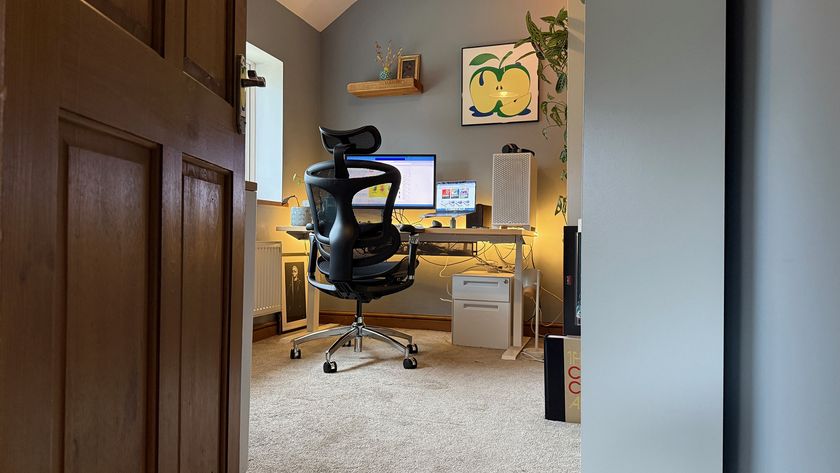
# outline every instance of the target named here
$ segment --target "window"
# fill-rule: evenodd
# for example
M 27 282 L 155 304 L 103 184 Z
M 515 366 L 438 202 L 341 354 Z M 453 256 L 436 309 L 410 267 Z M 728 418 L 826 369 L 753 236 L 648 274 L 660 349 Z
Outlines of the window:
M 282 189 L 283 165 L 283 62 L 251 44 L 246 42 L 246 60 L 248 67 L 257 71 L 258 75 L 266 78 L 266 88 L 249 88 L 246 97 L 247 122 L 246 131 L 245 175 L 247 179 L 258 183 L 258 193 L 260 200 L 280 202 L 283 197 Z

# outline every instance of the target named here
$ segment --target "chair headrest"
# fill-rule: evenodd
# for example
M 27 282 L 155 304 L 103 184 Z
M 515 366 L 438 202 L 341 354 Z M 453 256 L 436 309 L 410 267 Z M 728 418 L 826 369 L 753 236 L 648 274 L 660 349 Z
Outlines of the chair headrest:
M 352 130 L 333 130 L 323 127 L 319 127 L 323 144 L 325 149 L 332 154 L 338 145 L 346 145 L 346 153 L 372 154 L 376 152 L 381 145 L 382 141 L 381 135 L 376 127 L 368 125 Z

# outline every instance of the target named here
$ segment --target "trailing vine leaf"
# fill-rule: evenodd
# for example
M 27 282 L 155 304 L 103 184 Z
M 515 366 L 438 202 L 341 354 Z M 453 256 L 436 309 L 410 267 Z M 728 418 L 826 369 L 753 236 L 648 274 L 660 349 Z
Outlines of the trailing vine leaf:
M 470 65 L 473 66 L 477 66 L 485 63 L 493 59 L 498 60 L 500 59 L 496 55 L 489 53 L 482 53 L 471 60 Z
M 531 13 L 527 12 L 525 19 L 528 36 L 515 43 L 517 47 L 529 41 L 534 48 L 534 52 L 526 54 L 519 58 L 517 62 L 531 54 L 536 54 L 538 59 L 537 74 L 539 80 L 553 84 L 555 93 L 559 96 L 568 86 L 567 68 L 568 64 L 568 41 L 569 37 L 568 22 L 568 12 L 565 8 L 561 8 L 556 16 L 541 16 L 540 20 L 547 25 L 547 29 L 543 30 L 533 21 Z M 548 139 L 548 131 L 555 127 L 563 129 L 564 143 L 558 157 L 562 164 L 567 164 L 568 158 L 567 105 L 559 100 L 549 92 L 547 100 L 540 101 L 539 110 L 549 124 L 542 129 L 543 136 Z M 562 195 L 558 197 L 554 215 L 562 214 L 565 221 L 567 210 L 567 197 Z M 557 79 L 550 80 L 546 73 L 546 68 L 551 69 Z M 561 173 L 561 180 L 567 181 L 567 172 L 564 168 Z
M 565 73 L 561 73 L 559 74 L 558 75 L 555 90 L 558 94 L 562 92 L 566 88 L 567 84 L 567 74 Z
M 556 204 L 555 211 L 554 215 L 556 216 L 562 214 L 565 222 L 568 208 L 568 201 L 566 196 L 559 196 Z

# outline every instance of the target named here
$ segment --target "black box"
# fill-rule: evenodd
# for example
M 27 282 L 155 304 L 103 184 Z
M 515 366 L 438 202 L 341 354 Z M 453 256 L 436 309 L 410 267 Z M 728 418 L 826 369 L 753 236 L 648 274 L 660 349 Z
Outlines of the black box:
M 466 215 L 466 228 L 489 228 L 492 222 L 491 217 L 491 206 L 477 203 L 475 212 Z

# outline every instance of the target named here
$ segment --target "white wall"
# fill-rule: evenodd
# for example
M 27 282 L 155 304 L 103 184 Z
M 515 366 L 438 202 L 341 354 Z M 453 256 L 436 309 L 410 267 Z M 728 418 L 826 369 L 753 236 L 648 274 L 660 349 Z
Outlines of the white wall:
M 837 0 L 746 0 L 732 4 L 731 28 L 733 44 L 730 77 L 731 100 L 729 133 L 727 205 L 727 342 L 726 471 L 742 473 L 840 472 L 840 263 L 840 81 L 840 31 L 837 26 L 840 4 Z
M 651 473 L 720 472 L 722 463 L 724 180 L 725 1 L 651 0 L 600 0 L 587 3 L 586 24 L 585 118 L 582 217 L 583 221 L 582 265 L 583 369 L 585 375 L 582 420 L 582 461 L 584 473 L 640 472 Z

